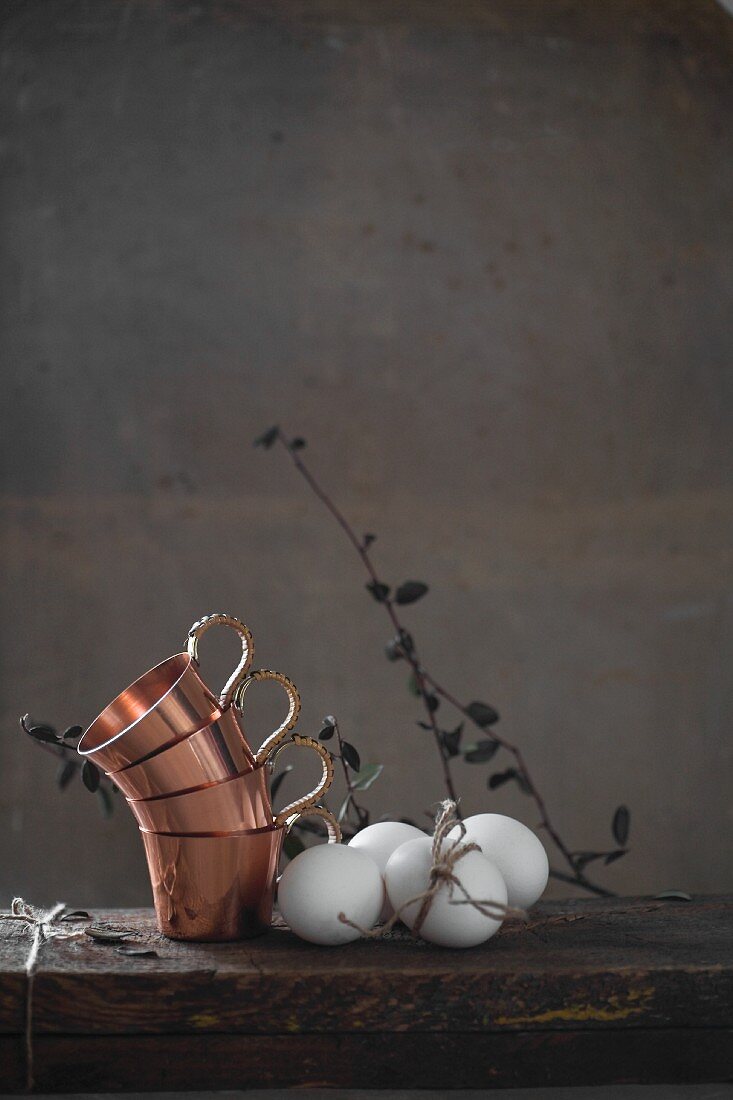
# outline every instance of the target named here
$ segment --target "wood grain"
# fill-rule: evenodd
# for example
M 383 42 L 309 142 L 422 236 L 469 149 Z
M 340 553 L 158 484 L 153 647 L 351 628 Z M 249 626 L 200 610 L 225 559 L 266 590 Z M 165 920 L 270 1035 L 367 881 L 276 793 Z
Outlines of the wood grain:
M 42 1037 L 36 1045 L 36 1090 L 50 1092 L 276 1088 L 471 1088 L 647 1082 L 723 1081 L 733 1076 L 733 1030 L 660 1029 L 629 1031 L 518 1032 L 513 1034 L 397 1033 L 243 1036 L 207 1035 L 183 1036 Z
M 88 938 L 47 941 L 40 956 L 32 991 L 37 1088 L 46 1090 L 277 1087 L 296 1085 L 454 1087 L 638 1080 L 718 1080 L 733 1075 L 733 897 L 708 897 L 689 903 L 648 899 L 580 900 L 538 906 L 527 925 L 507 926 L 487 945 L 468 951 L 437 950 L 400 932 L 396 938 L 327 949 L 303 943 L 281 925 L 259 939 L 233 944 L 181 944 L 160 937 L 149 910 L 99 912 L 93 916 L 137 930 L 139 942 L 154 947 L 155 957 L 128 956 Z M 0 923 L 0 1018 L 3 1089 L 17 1088 L 22 1071 L 27 935 L 11 922 Z

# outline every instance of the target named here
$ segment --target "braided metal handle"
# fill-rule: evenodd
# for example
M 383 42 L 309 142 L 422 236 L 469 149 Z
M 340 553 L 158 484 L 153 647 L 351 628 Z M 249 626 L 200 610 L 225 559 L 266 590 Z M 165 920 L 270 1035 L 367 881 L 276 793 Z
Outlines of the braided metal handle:
M 311 816 L 317 816 L 325 821 L 328 834 L 328 844 L 341 843 L 342 837 L 341 827 L 333 814 L 325 808 L 318 806 L 313 806 L 301 812 L 292 814 L 287 820 L 285 824 L 286 830 L 286 834 L 289 833 L 294 824 L 302 817 Z
M 275 825 L 280 826 L 287 823 L 292 816 L 303 813 L 307 809 L 313 807 L 322 794 L 329 789 L 332 783 L 334 774 L 333 760 L 328 750 L 312 738 L 295 734 L 292 739 L 286 742 L 279 747 L 272 758 L 271 763 L 273 765 L 279 753 L 292 746 L 305 747 L 315 752 L 321 759 L 323 769 L 321 779 L 313 790 L 299 799 L 289 804 L 275 816 Z M 320 816 L 324 816 L 329 811 L 324 811 Z
M 267 680 L 275 681 L 282 687 L 288 696 L 289 704 L 289 709 L 285 719 L 277 729 L 266 738 L 255 755 L 255 762 L 258 766 L 266 761 L 271 752 L 280 744 L 288 732 L 293 729 L 297 722 L 302 704 L 296 687 L 289 678 L 278 672 L 267 669 L 259 669 L 248 674 L 237 687 L 233 697 L 233 704 L 241 711 L 244 695 L 252 683 Z
M 210 613 L 192 625 L 187 635 L 186 648 L 192 660 L 198 664 L 198 644 L 200 639 L 209 628 L 215 625 L 225 625 L 233 629 L 240 637 L 242 648 L 242 656 L 237 666 L 225 685 L 219 697 L 219 702 L 222 710 L 228 706 L 246 676 L 254 655 L 254 644 L 252 635 L 248 627 L 234 616 L 224 613 Z

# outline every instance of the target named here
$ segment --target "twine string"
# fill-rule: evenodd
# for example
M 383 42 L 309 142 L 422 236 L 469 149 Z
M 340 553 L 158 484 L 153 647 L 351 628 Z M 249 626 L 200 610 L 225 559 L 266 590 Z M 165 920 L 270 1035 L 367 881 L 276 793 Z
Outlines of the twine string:
M 26 902 L 21 898 L 14 898 L 9 912 L 0 912 L 0 920 L 20 921 L 25 923 L 31 933 L 31 942 L 24 966 L 27 980 L 25 1015 L 26 1086 L 29 1091 L 34 1088 L 33 1030 L 33 987 L 37 964 L 41 949 L 48 940 L 55 938 L 69 939 L 84 934 L 77 930 L 64 928 L 55 923 L 67 907 L 64 902 L 58 902 L 46 910 Z
M 384 924 L 373 929 L 365 929 L 341 912 L 338 917 L 339 921 L 356 930 L 365 938 L 378 939 L 387 934 L 402 917 L 407 909 L 419 902 L 420 906 L 411 930 L 418 936 L 437 894 L 445 885 L 451 893 L 449 905 L 470 905 L 487 918 L 500 921 L 511 917 L 526 920 L 527 916 L 524 910 L 512 907 L 492 899 L 475 899 L 468 893 L 455 871 L 456 864 L 471 851 L 481 851 L 480 846 L 474 842 L 465 842 L 466 829 L 464 823 L 458 818 L 456 802 L 447 798 L 441 804 L 436 817 L 431 850 L 431 866 L 426 890 L 407 900 L 397 908 Z M 457 825 L 459 830 L 457 838 L 449 839 L 448 835 Z M 464 895 L 456 900 L 451 896 L 456 889 Z

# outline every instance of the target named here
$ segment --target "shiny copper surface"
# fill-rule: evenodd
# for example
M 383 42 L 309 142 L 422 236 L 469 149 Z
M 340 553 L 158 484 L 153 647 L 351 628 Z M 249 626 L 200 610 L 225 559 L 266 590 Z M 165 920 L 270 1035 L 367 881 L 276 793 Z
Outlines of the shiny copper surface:
M 216 721 L 155 754 L 141 762 L 114 773 L 114 781 L 128 799 L 147 799 L 192 791 L 253 770 L 255 766 L 254 757 L 246 742 L 233 707 L 228 707 Z
M 84 733 L 77 748 L 81 755 L 89 756 L 104 772 L 114 773 L 137 762 L 218 720 L 224 708 L 203 681 L 197 670 L 198 638 L 214 624 L 228 625 L 240 635 L 242 655 L 222 694 L 222 699 L 234 693 L 246 677 L 253 653 L 252 637 L 247 627 L 234 617 L 221 614 L 206 616 L 192 627 L 187 640 L 188 652 L 176 654 L 144 674 L 108 705 Z
M 159 835 L 141 830 L 148 863 L 159 930 L 172 939 L 218 942 L 245 939 L 265 932 L 270 927 L 277 870 L 285 832 L 285 828 L 270 828 L 238 835 L 209 837 Z
M 322 763 L 322 775 L 314 789 L 281 810 L 273 821 L 269 785 L 272 768 L 268 763 L 218 781 L 169 794 L 138 799 L 128 796 L 128 803 L 140 826 L 155 832 L 184 834 L 207 833 L 226 833 L 257 828 L 274 824 L 281 825 L 294 815 L 314 805 L 331 784 L 333 777 L 332 759 L 326 749 L 313 739 L 295 735 L 288 746 L 302 747 L 317 753 Z M 155 765 L 160 776 L 165 776 L 165 758 L 176 753 L 184 742 L 180 743 L 132 769 L 116 773 L 113 778 L 127 794 L 124 785 L 130 774 Z
M 273 825 L 269 788 L 270 769 L 265 765 L 253 770 L 189 792 L 144 800 L 128 800 L 128 804 L 140 826 L 153 832 L 172 834 L 218 833 L 256 829 Z
M 140 828 L 145 847 L 159 929 L 166 936 L 180 940 L 219 942 L 250 938 L 267 930 L 271 922 L 273 901 L 283 840 L 298 818 L 306 816 L 317 816 L 326 823 L 329 843 L 340 843 L 341 829 L 332 813 L 320 807 L 311 807 L 301 813 L 293 815 L 285 825 L 222 835 L 162 835 Z
M 89 757 L 106 772 L 115 772 L 207 725 L 219 718 L 221 713 L 217 701 L 198 675 L 191 657 L 187 654 L 177 654 L 158 665 L 132 684 L 104 709 L 82 736 L 78 749 L 81 754 Z

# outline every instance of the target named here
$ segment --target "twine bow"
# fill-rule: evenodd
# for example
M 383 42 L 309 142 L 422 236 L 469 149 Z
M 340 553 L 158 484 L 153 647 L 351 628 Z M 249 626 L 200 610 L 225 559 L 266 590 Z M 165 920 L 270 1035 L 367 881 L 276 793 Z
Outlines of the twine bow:
M 57 902 L 47 910 L 32 905 L 19 898 L 14 898 L 9 912 L 0 912 L 0 920 L 21 921 L 25 923 L 31 932 L 31 943 L 25 963 L 25 970 L 27 977 L 27 987 L 25 1021 L 26 1083 L 28 1091 L 32 1090 L 34 1083 L 33 1042 L 33 987 L 36 968 L 41 948 L 49 940 L 55 938 L 69 939 L 84 934 L 78 930 L 60 927 L 55 923 L 67 907 L 64 902 Z
M 432 847 L 432 860 L 427 889 L 404 902 L 383 925 L 368 931 L 349 919 L 342 911 L 338 918 L 341 922 L 359 931 L 363 937 L 374 939 L 382 937 L 390 931 L 408 908 L 419 902 L 420 907 L 410 930 L 418 936 L 434 900 L 444 885 L 450 890 L 450 905 L 470 905 L 487 918 L 502 921 L 508 917 L 526 919 L 526 912 L 491 899 L 476 899 L 470 896 L 455 872 L 456 864 L 470 851 L 481 851 L 480 846 L 474 842 L 464 842 L 466 832 L 465 825 L 457 818 L 456 803 L 452 800 L 444 800 L 436 816 Z M 449 841 L 448 835 L 458 825 L 459 836 Z M 463 894 L 462 898 L 454 899 L 452 895 L 456 890 Z

